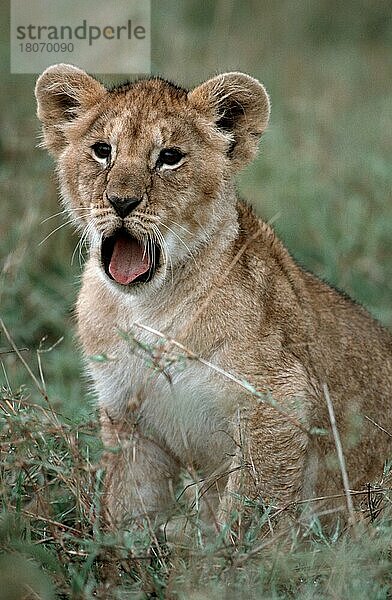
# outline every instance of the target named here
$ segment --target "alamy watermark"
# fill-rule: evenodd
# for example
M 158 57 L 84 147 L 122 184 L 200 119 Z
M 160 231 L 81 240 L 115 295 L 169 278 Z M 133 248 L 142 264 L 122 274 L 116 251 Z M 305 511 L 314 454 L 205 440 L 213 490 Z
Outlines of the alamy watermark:
M 105 0 L 21 0 L 11 0 L 11 73 L 40 73 L 49 65 L 62 62 L 74 64 L 92 73 L 150 73 L 150 0 L 117 0 L 113 3 Z

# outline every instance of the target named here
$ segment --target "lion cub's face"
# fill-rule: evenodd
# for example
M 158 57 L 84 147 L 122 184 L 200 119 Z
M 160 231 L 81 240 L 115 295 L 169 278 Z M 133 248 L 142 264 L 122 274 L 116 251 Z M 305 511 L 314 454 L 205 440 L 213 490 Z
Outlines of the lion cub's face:
M 75 222 L 90 243 L 91 250 L 107 279 L 125 291 L 136 290 L 153 281 L 157 286 L 182 261 L 190 259 L 198 247 L 208 242 L 215 231 L 227 225 L 233 217 L 235 197 L 232 186 L 232 175 L 253 157 L 260 136 L 268 123 L 269 103 L 265 90 L 254 78 L 238 73 L 231 73 L 213 78 L 190 92 L 160 79 L 147 79 L 108 90 L 84 72 L 69 65 L 56 65 L 46 70 L 37 82 L 38 116 L 43 125 L 44 144 L 56 158 L 63 199 Z

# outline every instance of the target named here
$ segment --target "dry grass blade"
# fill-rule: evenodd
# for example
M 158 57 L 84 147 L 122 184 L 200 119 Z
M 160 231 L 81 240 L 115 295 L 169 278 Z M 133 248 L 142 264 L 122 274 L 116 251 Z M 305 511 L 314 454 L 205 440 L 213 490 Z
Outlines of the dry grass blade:
M 356 522 L 354 509 L 346 466 L 343 450 L 338 430 L 332 401 L 330 397 L 328 388 L 326 384 L 323 384 L 323 391 L 327 404 L 332 431 L 339 462 L 345 494 L 350 524 L 352 524 L 354 536 L 355 534 L 355 528 Z
M 370 422 L 376 427 L 387 435 L 392 438 L 392 434 L 388 431 L 385 429 L 375 421 L 369 417 L 365 415 L 365 418 Z
M 300 421 L 282 409 L 273 402 L 272 401 L 268 402 L 268 393 L 263 393 L 253 388 L 251 385 L 225 370 L 198 355 L 178 341 L 153 328 L 138 322 L 134 322 L 133 325 L 152 334 L 165 341 L 169 345 L 173 345 L 184 353 L 188 359 L 195 360 L 244 389 L 248 393 L 252 395 L 262 402 L 266 402 L 280 414 L 284 416 L 294 425 L 299 429 L 311 437 L 312 432 L 307 429 Z
M 30 367 L 21 354 L 21 351 L 17 347 L 7 329 L 4 323 L 2 318 L 0 318 L 0 324 L 9 343 L 23 365 L 34 382 L 38 390 L 45 399 L 48 399 L 45 391 L 42 387 L 39 381 L 33 372 Z

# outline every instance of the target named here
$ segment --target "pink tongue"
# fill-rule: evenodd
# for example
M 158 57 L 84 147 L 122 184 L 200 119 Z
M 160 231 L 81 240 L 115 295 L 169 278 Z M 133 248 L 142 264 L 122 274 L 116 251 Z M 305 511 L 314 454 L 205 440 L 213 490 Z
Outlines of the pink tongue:
M 112 255 L 109 266 L 109 272 L 115 281 L 123 285 L 129 284 L 141 275 L 147 272 L 150 267 L 150 262 L 148 257 L 148 253 L 144 251 L 143 244 L 139 244 L 136 240 L 126 235 L 120 234 L 116 239 Z

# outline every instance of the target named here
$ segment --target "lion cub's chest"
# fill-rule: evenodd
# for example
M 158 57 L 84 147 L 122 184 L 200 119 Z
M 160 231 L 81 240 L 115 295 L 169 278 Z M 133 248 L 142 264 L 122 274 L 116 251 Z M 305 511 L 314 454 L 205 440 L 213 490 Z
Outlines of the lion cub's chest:
M 142 428 L 147 435 L 151 435 L 161 440 L 182 460 L 186 460 L 209 470 L 217 468 L 231 451 L 231 437 L 228 433 L 228 416 L 223 407 L 227 405 L 227 396 L 228 392 L 210 369 L 199 362 L 174 356 L 168 357 L 160 352 L 156 336 L 145 331 L 133 328 L 137 333 L 133 336 L 116 333 L 114 342 L 105 351 L 108 357 L 106 362 L 92 362 L 90 369 L 98 394 L 100 406 L 105 409 L 112 418 L 121 419 L 129 411 L 134 411 Z M 156 316 L 144 314 L 144 322 L 158 331 L 164 330 L 166 322 Z M 123 331 L 129 330 L 124 321 L 116 326 Z

